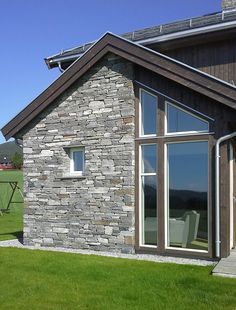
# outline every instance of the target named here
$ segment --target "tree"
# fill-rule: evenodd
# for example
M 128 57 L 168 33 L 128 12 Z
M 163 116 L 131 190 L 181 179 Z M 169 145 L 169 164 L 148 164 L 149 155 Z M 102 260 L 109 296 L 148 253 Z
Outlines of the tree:
M 21 154 L 17 152 L 15 152 L 12 158 L 12 164 L 15 169 L 21 169 L 21 168 L 23 164 L 23 159 Z

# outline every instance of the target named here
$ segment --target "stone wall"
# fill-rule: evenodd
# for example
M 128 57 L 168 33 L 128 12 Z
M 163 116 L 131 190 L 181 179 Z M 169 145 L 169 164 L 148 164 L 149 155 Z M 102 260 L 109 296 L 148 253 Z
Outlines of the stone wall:
M 133 71 L 132 64 L 112 54 L 108 55 L 87 72 L 84 76 L 71 87 L 32 123 L 24 132 L 24 189 L 26 204 L 24 219 L 24 243 L 28 245 L 45 246 L 57 246 L 86 249 L 116 251 L 129 253 L 134 251 L 134 110 Z M 69 161 L 68 151 L 65 146 L 80 145 L 85 147 L 85 157 L 86 165 L 84 178 L 70 178 L 69 171 Z

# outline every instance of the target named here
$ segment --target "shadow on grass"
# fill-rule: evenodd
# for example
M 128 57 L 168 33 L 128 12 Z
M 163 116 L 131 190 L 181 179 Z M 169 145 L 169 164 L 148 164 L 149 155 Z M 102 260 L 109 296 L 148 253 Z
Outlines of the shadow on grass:
M 9 236 L 11 235 L 15 237 L 16 240 L 17 238 L 19 242 L 23 244 L 23 231 L 17 231 L 13 232 L 5 233 L 0 233 L 0 236 L 5 236 L 9 235 Z
M 20 201 L 12 201 L 10 204 L 10 206 L 4 208 L 0 208 L 0 212 L 3 212 L 1 213 L 5 214 L 3 213 L 8 214 L 11 212 L 11 205 L 14 204 L 21 204 L 24 202 Z

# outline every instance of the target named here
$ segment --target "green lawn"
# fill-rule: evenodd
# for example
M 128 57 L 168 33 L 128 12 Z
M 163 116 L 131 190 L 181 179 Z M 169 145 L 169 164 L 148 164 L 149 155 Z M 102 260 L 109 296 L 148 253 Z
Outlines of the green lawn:
M 214 277 L 210 275 L 212 267 L 203 267 L 169 264 L 160 264 L 148 262 L 92 256 L 21 249 L 5 248 L 0 248 L 0 310 L 42 310 L 46 309 L 50 310 L 97 309 L 107 310 L 120 309 L 160 310 L 171 309 L 177 310 L 212 309 L 236 309 L 236 279 L 227 279 Z M 21 197 L 18 193 L 14 198 L 15 203 L 11 205 L 10 212 L 0 216 L 0 240 L 15 238 L 19 236 L 22 230 L 22 214 L 23 206 Z M 22 173 L 18 171 L 0 172 L 0 180 L 18 180 L 22 187 Z M 0 208 L 4 208 L 10 191 L 0 185 Z
M 9 212 L 3 212 L 3 216 L 0 216 L 0 240 L 4 240 L 17 238 L 21 237 L 22 233 L 23 225 L 23 207 L 22 198 L 17 190 L 13 198 L 13 202 L 10 206 Z M 17 181 L 22 190 L 23 181 L 22 172 L 23 171 L 15 170 L 13 171 L 0 171 L 0 181 Z M 0 209 L 5 209 L 9 200 L 9 195 L 11 194 L 11 190 L 10 185 L 6 184 L 0 184 Z
M 0 281 L 1 285 L 0 302 L 0 309 L 22 310 L 65 309 L 71 310 L 76 309 L 142 309 L 163 309 L 187 310 L 192 309 L 236 309 L 236 279 L 217 278 L 210 275 L 212 267 L 203 267 L 169 264 L 160 264 L 149 262 L 73 254 L 9 248 L 0 248 Z

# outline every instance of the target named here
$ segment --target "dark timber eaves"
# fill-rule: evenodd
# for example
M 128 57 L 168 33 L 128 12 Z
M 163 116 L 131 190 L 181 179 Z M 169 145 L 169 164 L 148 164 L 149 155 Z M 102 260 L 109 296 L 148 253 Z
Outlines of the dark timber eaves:
M 71 85 L 77 80 L 100 59 L 109 52 L 113 53 L 136 64 L 198 92 L 230 107 L 236 109 L 236 88 L 224 82 L 202 72 L 170 58 L 154 51 L 109 33 L 107 33 L 95 44 L 79 59 L 70 67 L 53 83 L 23 110 L 6 125 L 2 128 L 2 132 L 6 139 L 13 137 L 46 108 Z

